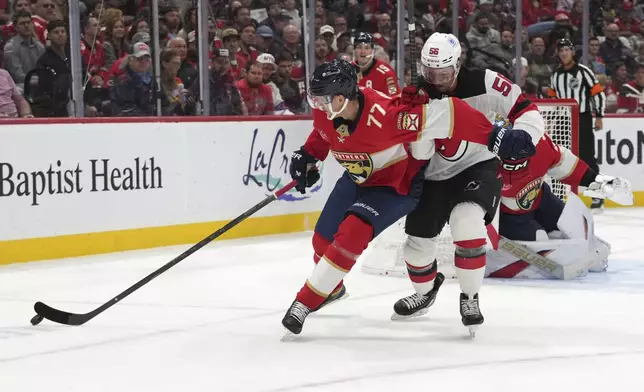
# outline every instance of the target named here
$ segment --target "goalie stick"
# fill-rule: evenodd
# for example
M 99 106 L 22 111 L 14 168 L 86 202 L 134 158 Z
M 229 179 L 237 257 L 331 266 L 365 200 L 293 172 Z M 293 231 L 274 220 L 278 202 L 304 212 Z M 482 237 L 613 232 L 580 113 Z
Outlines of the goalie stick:
M 493 244 L 494 249 L 500 249 L 509 254 L 517 258 L 526 262 L 531 265 L 548 274 L 559 279 L 567 280 L 582 276 L 586 273 L 586 267 L 570 266 L 564 266 L 555 262 L 525 246 L 501 236 L 492 225 L 487 225 L 488 234 Z
M 290 190 L 298 183 L 296 181 L 292 181 L 237 217 L 218 230 L 214 232 L 178 256 L 121 293 L 99 307 L 88 313 L 81 314 L 77 314 L 59 310 L 51 307 L 41 302 L 35 302 L 34 309 L 38 314 L 31 319 L 31 325 L 38 325 L 44 318 L 57 323 L 76 326 L 84 324 L 98 315 L 102 313 L 163 273 L 225 233 Z
M 416 85 L 416 80 L 418 76 L 417 63 L 417 49 L 415 43 L 416 32 L 415 29 L 415 14 L 414 16 L 415 7 L 414 0 L 407 0 L 408 27 L 408 33 L 410 56 L 410 72 L 411 76 L 412 84 Z

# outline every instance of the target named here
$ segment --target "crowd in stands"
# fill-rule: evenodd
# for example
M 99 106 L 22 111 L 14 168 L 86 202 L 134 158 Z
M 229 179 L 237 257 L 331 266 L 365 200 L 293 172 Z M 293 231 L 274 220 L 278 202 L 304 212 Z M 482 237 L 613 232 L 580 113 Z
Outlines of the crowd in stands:
M 528 95 L 545 98 L 552 71 L 558 66 L 554 45 L 558 38 L 569 37 L 580 51 L 585 43 L 589 49 L 588 65 L 595 73 L 606 92 L 609 112 L 642 112 L 644 100 L 644 5 L 634 0 L 590 0 L 590 41 L 583 43 L 582 24 L 583 0 L 460 0 L 459 5 L 459 38 L 463 49 L 463 66 L 489 68 L 514 77 L 516 2 L 522 1 L 522 62 L 524 70 L 519 83 Z M 196 0 L 80 0 L 82 76 L 84 90 L 85 116 L 152 116 L 157 114 L 157 101 L 166 117 L 200 114 Z M 297 114 L 306 112 L 304 28 L 301 0 L 210 0 L 208 14 L 210 115 L 246 115 Z M 69 45 L 68 7 L 71 0 L 0 0 L 0 55 L 0 117 L 69 117 L 72 79 Z M 316 65 L 333 58 L 353 59 L 352 37 L 363 30 L 372 33 L 376 44 L 375 57 L 396 68 L 396 36 L 407 32 L 396 27 L 397 4 L 391 0 L 317 0 L 315 11 L 315 53 L 311 63 Z M 416 0 L 415 16 L 420 25 L 414 43 L 405 38 L 405 56 L 412 44 L 420 51 L 426 38 L 434 32 L 452 32 L 451 0 Z M 152 34 L 158 34 L 160 41 L 160 83 L 154 78 Z M 151 1 L 159 1 L 159 31 L 152 32 Z M 405 79 L 400 85 L 409 84 L 410 64 L 406 57 Z

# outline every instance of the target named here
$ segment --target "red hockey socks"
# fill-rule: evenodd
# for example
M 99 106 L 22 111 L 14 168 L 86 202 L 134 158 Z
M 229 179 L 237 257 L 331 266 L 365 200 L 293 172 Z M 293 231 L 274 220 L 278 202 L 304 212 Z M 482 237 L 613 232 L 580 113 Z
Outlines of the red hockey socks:
M 469 240 L 455 241 L 454 243 L 456 247 L 455 254 L 455 269 L 459 282 L 462 293 L 472 296 L 480 291 L 484 277 L 486 262 L 486 239 L 483 238 Z
M 323 237 L 319 233 L 315 232 L 312 239 L 313 250 L 314 248 L 314 254 L 313 258 L 316 265 L 327 250 L 331 243 L 330 241 Z
M 328 295 L 341 285 L 344 277 L 351 269 L 360 255 L 368 245 L 373 236 L 373 227 L 355 215 L 349 215 L 341 223 L 334 237 L 333 241 L 317 264 L 312 274 L 297 295 L 296 299 L 310 309 L 314 309 L 321 305 Z

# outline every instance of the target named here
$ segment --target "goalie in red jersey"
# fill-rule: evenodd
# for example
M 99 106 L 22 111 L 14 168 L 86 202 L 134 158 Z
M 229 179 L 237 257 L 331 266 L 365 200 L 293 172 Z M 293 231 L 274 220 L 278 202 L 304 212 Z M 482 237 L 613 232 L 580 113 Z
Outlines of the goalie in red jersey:
M 374 89 L 390 96 L 395 96 L 400 94 L 400 89 L 395 71 L 389 65 L 384 62 L 374 58 L 374 47 L 373 38 L 371 34 L 364 32 L 360 32 L 354 40 L 354 66 L 356 70 L 358 78 L 358 85 L 361 86 Z
M 503 182 L 499 234 L 509 239 L 517 241 L 553 261 L 560 266 L 586 272 L 600 272 L 606 269 L 610 246 L 594 235 L 592 214 L 574 193 L 569 193 L 567 204 L 552 192 L 550 187 L 544 180 L 546 175 L 574 187 L 584 187 L 588 196 L 602 199 L 607 198 L 624 205 L 633 205 L 633 197 L 629 181 L 622 178 L 603 175 L 596 172 L 565 147 L 555 144 L 546 134 L 537 146 L 535 155 L 529 159 L 513 160 L 504 160 L 502 167 Z M 551 274 L 499 250 L 488 256 L 485 276 L 503 278 L 552 278 Z
M 433 151 L 434 138 L 455 138 L 485 145 L 502 159 L 511 157 L 523 159 L 533 155 L 535 151 L 530 135 L 525 131 L 493 126 L 484 115 L 457 98 L 430 101 L 426 98 L 417 105 L 402 105 L 398 99 L 387 96 L 375 90 L 358 87 L 356 71 L 347 61 L 335 60 L 316 67 L 309 84 L 308 99 L 313 109 L 313 131 L 303 147 L 293 153 L 289 168 L 292 178 L 298 181 L 297 189 L 303 193 L 321 177 L 314 165 L 331 153 L 346 171 L 335 185 L 316 225 L 312 241 L 316 266 L 284 316 L 282 324 L 290 333 L 299 334 L 308 315 L 322 306 L 343 297 L 346 292 L 342 281 L 371 240 L 386 228 L 414 209 L 421 191 L 423 179 L 423 168 Z

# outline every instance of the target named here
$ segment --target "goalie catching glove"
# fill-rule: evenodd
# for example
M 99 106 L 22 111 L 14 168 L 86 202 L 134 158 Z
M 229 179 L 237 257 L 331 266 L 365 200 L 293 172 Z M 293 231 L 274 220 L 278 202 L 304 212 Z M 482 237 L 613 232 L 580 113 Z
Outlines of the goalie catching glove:
M 624 178 L 599 174 L 596 176 L 594 181 L 589 184 L 584 194 L 585 196 L 604 199 L 607 198 L 621 205 L 633 205 L 634 201 L 630 182 Z
M 291 158 L 289 169 L 290 174 L 293 180 L 297 181 L 297 185 L 294 188 L 304 195 L 307 187 L 310 187 L 316 183 L 320 178 L 320 173 L 315 165 L 318 160 L 312 156 L 303 148 L 294 151 Z

